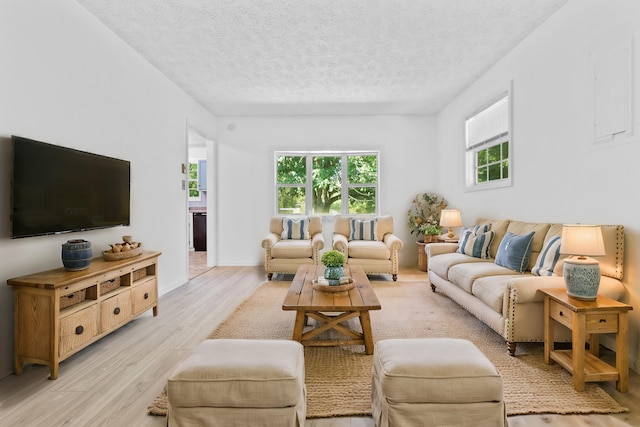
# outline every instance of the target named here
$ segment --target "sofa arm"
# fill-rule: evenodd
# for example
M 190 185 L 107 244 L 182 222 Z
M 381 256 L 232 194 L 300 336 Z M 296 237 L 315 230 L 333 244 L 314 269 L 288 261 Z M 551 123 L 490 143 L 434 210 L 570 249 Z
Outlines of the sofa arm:
M 262 241 L 262 247 L 267 250 L 270 250 L 275 243 L 277 243 L 280 239 L 280 237 L 275 234 L 271 233 L 264 237 Z
M 318 232 L 312 236 L 311 243 L 311 244 L 314 249 L 314 250 L 318 250 L 318 251 L 323 249 L 325 245 L 325 242 L 324 237 L 322 232 Z
M 425 245 L 425 251 L 429 259 L 433 256 L 443 254 L 456 252 L 458 248 L 458 243 L 429 243 Z
M 388 233 L 383 237 L 383 241 L 387 246 L 392 253 L 394 252 L 398 252 L 399 250 L 403 248 L 403 243 L 401 239 L 400 239 L 395 235 L 391 233 Z
M 343 253 L 348 260 L 348 241 L 347 237 L 341 234 L 334 234 L 333 236 L 332 245 L 333 249 L 337 250 Z

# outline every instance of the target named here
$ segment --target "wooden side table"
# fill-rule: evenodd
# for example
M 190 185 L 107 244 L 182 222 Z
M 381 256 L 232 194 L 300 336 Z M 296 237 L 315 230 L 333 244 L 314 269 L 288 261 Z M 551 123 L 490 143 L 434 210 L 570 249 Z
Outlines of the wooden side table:
M 441 235 L 435 241 L 425 242 L 416 242 L 418 246 L 418 270 L 425 272 L 428 270 L 428 259 L 427 255 L 425 251 L 425 245 L 428 243 L 457 243 L 459 239 L 456 235 L 450 239 L 445 235 Z
M 544 359 L 546 364 L 551 364 L 555 361 L 566 369 L 573 375 L 574 389 L 579 392 L 585 390 L 585 382 L 616 381 L 616 388 L 621 392 L 628 392 L 628 311 L 632 310 L 632 306 L 598 295 L 596 301 L 585 301 L 569 297 L 564 289 L 540 289 L 545 296 L 544 305 Z M 599 358 L 599 337 L 600 333 L 616 333 L 616 361 L 614 368 Z M 555 321 L 572 330 L 572 350 L 555 350 L 553 341 Z M 590 351 L 586 353 L 584 344 L 589 334 Z

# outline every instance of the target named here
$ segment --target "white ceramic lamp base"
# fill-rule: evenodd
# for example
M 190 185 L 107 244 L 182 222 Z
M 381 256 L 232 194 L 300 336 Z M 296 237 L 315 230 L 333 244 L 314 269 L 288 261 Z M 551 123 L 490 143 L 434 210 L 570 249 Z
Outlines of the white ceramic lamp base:
M 571 257 L 564 260 L 563 274 L 568 295 L 573 298 L 589 301 L 596 300 L 601 276 L 598 261 L 587 257 Z

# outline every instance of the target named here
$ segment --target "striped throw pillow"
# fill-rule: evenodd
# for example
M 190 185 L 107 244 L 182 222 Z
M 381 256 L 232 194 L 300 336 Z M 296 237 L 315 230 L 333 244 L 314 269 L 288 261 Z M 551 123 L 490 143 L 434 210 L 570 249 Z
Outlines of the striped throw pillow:
M 296 219 L 292 218 L 283 218 L 283 231 L 281 234 L 281 239 L 302 240 L 310 240 L 310 235 L 309 230 L 310 218 L 307 217 L 303 218 Z
M 489 250 L 492 241 L 495 235 L 494 231 L 489 231 L 475 235 L 472 230 L 465 230 L 461 235 L 457 252 L 470 256 L 483 259 L 490 259 Z
M 378 240 L 376 232 L 377 219 L 360 220 L 352 218 L 350 220 L 350 240 L 369 240 L 374 241 Z
M 542 276 L 551 276 L 555 275 L 554 270 L 557 263 L 560 258 L 561 236 L 552 236 L 544 245 L 542 250 L 539 254 L 534 266 L 531 271 L 533 275 Z

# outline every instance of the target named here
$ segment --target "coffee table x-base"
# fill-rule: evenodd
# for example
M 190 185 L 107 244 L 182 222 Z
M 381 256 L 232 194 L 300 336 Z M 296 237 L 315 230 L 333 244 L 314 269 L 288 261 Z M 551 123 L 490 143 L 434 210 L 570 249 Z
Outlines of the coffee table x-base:
M 373 354 L 374 347 L 369 312 L 371 310 L 381 310 L 381 305 L 366 275 L 360 266 L 345 266 L 345 275 L 351 276 L 355 284 L 354 288 L 348 291 L 338 292 L 327 292 L 314 289 L 313 280 L 319 276 L 323 276 L 324 266 L 303 265 L 299 267 L 283 303 L 282 310 L 296 310 L 296 316 L 292 338 L 305 346 L 323 346 L 364 345 L 366 354 Z M 322 333 L 332 329 L 346 338 L 328 339 L 315 338 Z M 359 318 L 362 332 L 350 328 L 343 323 L 352 318 Z M 303 331 L 309 317 L 316 320 L 318 325 L 307 332 Z

